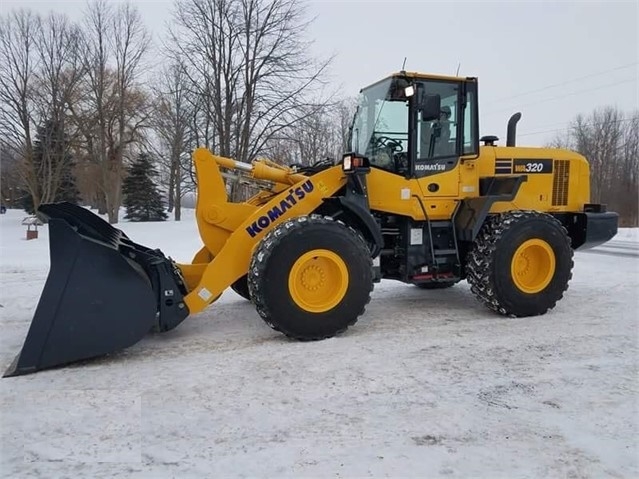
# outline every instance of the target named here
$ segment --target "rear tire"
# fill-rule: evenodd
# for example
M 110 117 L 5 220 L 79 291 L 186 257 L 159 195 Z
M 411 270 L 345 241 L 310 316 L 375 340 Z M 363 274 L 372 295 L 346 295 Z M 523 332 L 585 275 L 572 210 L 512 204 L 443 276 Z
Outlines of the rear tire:
M 573 253 L 567 231 L 558 220 L 548 214 L 530 211 L 515 211 L 491 216 L 483 226 L 468 257 L 467 268 L 467 280 L 475 296 L 489 308 L 503 315 L 522 317 L 540 315 L 553 308 L 562 297 L 572 276 Z
M 369 249 L 356 231 L 331 219 L 318 216 L 304 216 L 284 222 L 267 234 L 254 252 L 248 274 L 249 291 L 259 314 L 270 327 L 298 340 L 318 340 L 331 337 L 342 332 L 355 323 L 364 310 L 373 288 L 372 273 L 372 263 Z

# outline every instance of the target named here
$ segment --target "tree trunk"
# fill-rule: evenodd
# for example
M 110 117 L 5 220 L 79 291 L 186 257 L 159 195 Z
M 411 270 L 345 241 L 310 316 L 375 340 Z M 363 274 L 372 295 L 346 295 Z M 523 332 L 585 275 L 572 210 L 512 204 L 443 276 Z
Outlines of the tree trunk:
M 100 215 L 105 215 L 107 212 L 107 207 L 106 196 L 104 192 L 100 191 L 99 190 L 96 194 L 95 200 L 96 204 L 95 205 L 98 211 L 99 216 Z
M 175 188 L 175 210 L 174 217 L 175 221 L 180 221 L 181 219 L 181 185 L 178 176 L 178 180 L 176 181 Z
M 173 161 L 169 170 L 169 174 L 168 197 L 168 211 L 169 213 L 173 211 L 174 203 L 174 199 L 176 196 L 175 188 L 176 190 L 176 177 L 174 163 Z

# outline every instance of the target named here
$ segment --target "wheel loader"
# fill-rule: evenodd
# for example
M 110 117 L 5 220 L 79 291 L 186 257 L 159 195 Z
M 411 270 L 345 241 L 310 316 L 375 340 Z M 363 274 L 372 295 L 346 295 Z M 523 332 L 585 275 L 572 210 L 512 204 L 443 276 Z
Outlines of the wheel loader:
M 19 375 L 119 351 L 137 342 L 150 331 L 170 331 L 189 316 L 207 309 L 229 287 L 253 302 L 260 317 L 274 330 L 299 340 L 320 340 L 343 332 L 363 315 L 375 283 L 382 279 L 397 280 L 424 289 L 448 288 L 465 279 L 479 301 L 498 314 L 516 317 L 542 315 L 555 306 L 565 292 L 572 274 L 573 251 L 594 247 L 611 239 L 617 232 L 618 215 L 590 202 L 589 164 L 583 156 L 567 150 L 515 146 L 517 113 L 509 120 L 506 146 L 497 146 L 497 136 L 479 137 L 477 78 L 451 77 L 401 71 L 362 89 L 351 129 L 351 148 L 338 161 L 286 166 L 261 158 L 248 165 L 198 147 L 192 154 L 198 186 L 196 219 L 203 245 L 189 264 L 176 263 L 159 250 L 143 246 L 86 209 L 66 203 L 43 204 L 38 211 L 49 220 L 51 268 L 22 350 L 4 376 Z M 230 175 L 255 187 L 254 195 L 242 202 L 229 202 L 225 180 Z

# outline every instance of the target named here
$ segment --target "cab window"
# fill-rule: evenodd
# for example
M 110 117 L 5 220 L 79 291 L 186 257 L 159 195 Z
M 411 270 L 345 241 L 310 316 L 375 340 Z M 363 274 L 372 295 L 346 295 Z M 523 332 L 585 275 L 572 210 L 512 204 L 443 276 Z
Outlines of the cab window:
M 458 113 L 459 83 L 445 82 L 425 81 L 422 88 L 426 94 L 438 94 L 441 99 L 441 107 L 439 119 L 423 121 L 420 115 L 417 111 L 417 139 L 416 146 L 417 152 L 416 156 L 417 160 L 423 160 L 459 156 L 457 149 Z
M 359 98 L 357 111 L 353 120 L 352 133 L 352 150 L 368 158 L 372 166 L 396 172 L 399 164 L 406 164 L 407 158 L 409 131 L 408 127 L 409 119 L 408 98 L 396 94 L 395 79 L 387 79 L 362 91 Z
M 477 136 L 478 130 L 476 122 L 477 122 L 476 102 L 475 97 L 476 94 L 474 89 L 467 91 L 466 98 L 466 103 L 464 111 L 463 138 L 463 155 L 474 155 L 478 154 L 478 143 Z

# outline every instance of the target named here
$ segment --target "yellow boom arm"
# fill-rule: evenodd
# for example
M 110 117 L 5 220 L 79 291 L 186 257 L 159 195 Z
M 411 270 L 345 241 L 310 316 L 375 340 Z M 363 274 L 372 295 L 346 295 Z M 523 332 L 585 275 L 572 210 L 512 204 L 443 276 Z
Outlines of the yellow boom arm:
M 195 256 L 192 264 L 178 264 L 190 291 L 184 298 L 191 314 L 200 312 L 221 295 L 224 290 L 247 273 L 252 253 L 255 247 L 268 231 L 285 220 L 311 213 L 321 205 L 324 199 L 331 196 L 346 184 L 346 178 L 340 166 L 335 166 L 309 177 L 295 172 L 291 169 L 263 160 L 255 161 L 250 165 L 214 155 L 208 149 L 200 148 L 193 153 L 198 187 L 196 215 L 199 231 L 205 246 Z M 277 183 L 272 196 L 260 205 L 230 202 L 219 167 L 243 171 L 253 178 Z

